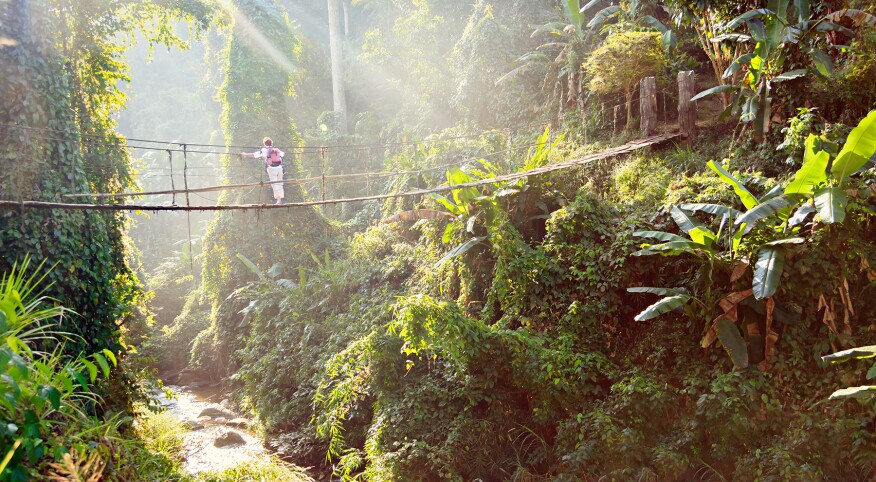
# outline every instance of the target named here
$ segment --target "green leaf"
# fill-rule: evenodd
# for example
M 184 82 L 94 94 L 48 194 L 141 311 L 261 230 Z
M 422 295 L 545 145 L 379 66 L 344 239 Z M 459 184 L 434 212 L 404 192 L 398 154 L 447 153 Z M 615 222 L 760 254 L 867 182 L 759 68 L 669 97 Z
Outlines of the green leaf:
M 93 384 L 97 377 L 97 368 L 95 364 L 85 359 L 81 359 L 81 361 L 88 371 L 90 380 Z
M 808 52 L 813 63 L 816 71 L 820 76 L 828 77 L 833 74 L 833 64 L 829 54 L 817 49 L 813 49 Z
M 711 248 L 706 245 L 689 241 L 673 241 L 654 245 L 649 245 L 638 251 L 632 253 L 632 256 L 641 256 L 659 254 L 666 256 L 676 255 L 684 252 L 698 255 L 697 251 L 711 252 Z
M 110 368 L 107 361 L 103 355 L 99 353 L 94 353 L 93 357 L 98 363 L 103 373 L 104 377 L 108 377 L 110 373 Z
M 691 217 L 688 213 L 676 206 L 673 206 L 670 211 L 672 217 L 675 222 L 684 232 L 689 233 L 697 228 L 704 228 L 703 224 L 696 219 Z
M 870 346 L 865 346 L 853 348 L 826 355 L 821 357 L 824 362 L 833 363 L 839 363 L 854 359 L 867 359 L 876 357 L 876 345 L 868 345 Z
M 731 185 L 743 204 L 747 209 L 751 209 L 757 206 L 758 202 L 757 198 L 747 190 L 744 186 L 722 167 L 713 161 L 709 161 L 707 164 L 713 171 L 717 173 L 722 180 L 727 184 Z
M 260 280 L 266 280 L 264 273 L 251 261 L 241 253 L 237 253 L 236 255 L 238 259 L 246 265 L 252 272 L 258 276 Z
M 770 80 L 773 82 L 781 82 L 798 78 L 804 76 L 808 73 L 808 69 L 797 69 L 780 74 Z
M 84 391 L 88 391 L 88 380 L 78 371 L 68 367 L 67 370 L 70 375 L 76 380 Z
M 615 15 L 617 15 L 620 10 L 620 6 L 614 5 L 605 8 L 599 11 L 587 25 L 588 28 L 593 28 L 605 22 Z
M 860 386 L 858 387 L 851 387 L 835 391 L 830 395 L 829 400 L 852 397 L 853 398 L 863 398 L 871 396 L 876 392 L 876 386 Z
M 713 87 L 705 90 L 697 94 L 689 100 L 693 101 L 692 102 L 714 94 L 730 91 L 735 91 L 739 89 L 739 87 L 735 85 L 721 85 L 719 86 Z
M 454 248 L 433 265 L 433 269 L 437 268 L 447 261 L 466 252 L 488 238 L 485 236 L 477 237 L 470 239 L 464 243 Z
M 731 30 L 741 25 L 751 19 L 757 17 L 762 16 L 775 15 L 775 13 L 765 8 L 750 10 L 738 16 L 732 20 L 726 25 L 725 30 Z
M 850 133 L 842 149 L 837 156 L 832 165 L 831 172 L 834 176 L 841 181 L 865 165 L 876 152 L 876 110 L 869 113 Z
M 54 387 L 47 385 L 43 385 L 39 390 L 39 394 L 41 398 L 50 402 L 53 408 L 57 411 L 60 407 L 60 403 L 61 395 L 59 391 Z
M 656 231 L 636 231 L 632 235 L 639 237 L 655 239 L 666 242 L 676 241 L 689 242 L 689 240 L 681 236 L 676 235 L 671 233 Z
M 626 292 L 635 293 L 644 293 L 655 294 L 661 296 L 686 295 L 688 292 L 686 288 L 672 288 L 650 287 L 629 287 Z
M 813 187 L 826 181 L 827 177 L 827 167 L 830 157 L 826 151 L 820 151 L 815 154 L 814 147 L 817 137 L 810 134 L 805 143 L 804 160 L 803 164 L 795 174 L 793 181 L 785 188 L 785 194 L 807 194 L 812 193 Z
M 772 215 L 789 206 L 790 204 L 788 200 L 785 196 L 779 196 L 768 200 L 759 204 L 753 208 L 748 210 L 741 216 L 736 219 L 734 225 L 739 226 L 746 223 L 744 231 L 746 233 L 750 231 L 755 225 L 759 221 Z
M 744 65 L 748 65 L 756 54 L 752 53 L 747 53 L 737 58 L 723 73 L 722 78 L 726 79 L 731 77 L 737 72 L 741 70 Z
M 773 247 L 762 247 L 758 253 L 758 258 L 755 266 L 753 284 L 753 291 L 756 299 L 763 299 L 774 295 L 781 281 L 781 275 L 783 270 L 785 257 L 781 248 Z
M 790 238 L 785 238 L 777 240 L 772 241 L 764 244 L 761 246 L 769 246 L 767 247 L 775 246 L 779 246 L 791 244 L 802 244 L 806 242 L 806 239 L 801 237 L 788 237 Z
M 115 354 L 111 351 L 107 349 L 103 349 L 102 352 L 106 357 L 108 359 L 112 362 L 113 366 L 117 366 L 117 360 Z
M 566 0 L 565 6 L 567 14 L 572 23 L 577 27 L 580 28 L 582 22 L 580 5 L 578 0 Z
M 649 306 L 635 317 L 635 321 L 643 321 L 654 318 L 684 305 L 691 299 L 691 295 L 679 294 L 664 298 Z
M 715 324 L 717 335 L 724 348 L 730 356 L 734 366 L 740 369 L 746 368 L 749 364 L 747 346 L 736 325 L 725 318 L 721 318 Z
M 795 226 L 801 224 L 808 216 L 810 214 L 816 211 L 814 207 L 808 203 L 800 206 L 794 214 L 788 220 L 789 226 Z
M 824 188 L 816 190 L 814 200 L 815 206 L 818 210 L 818 215 L 821 221 L 827 224 L 836 223 L 841 223 L 845 217 L 845 208 L 847 200 L 847 195 L 839 186 Z
M 445 207 L 451 213 L 455 215 L 459 215 L 464 212 L 461 208 L 445 197 L 439 194 L 432 193 L 428 196 L 437 201 Z
M 680 208 L 687 211 L 701 211 L 718 216 L 726 216 L 729 218 L 736 218 L 742 215 L 742 212 L 731 207 L 716 204 L 698 203 L 686 203 L 678 205 Z

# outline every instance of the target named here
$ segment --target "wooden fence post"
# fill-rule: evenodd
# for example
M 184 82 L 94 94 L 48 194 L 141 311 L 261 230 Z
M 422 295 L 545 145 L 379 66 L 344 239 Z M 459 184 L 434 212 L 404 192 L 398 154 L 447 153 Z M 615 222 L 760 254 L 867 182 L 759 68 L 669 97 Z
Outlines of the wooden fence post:
M 657 117 L 656 78 L 652 76 L 642 79 L 639 86 L 640 96 L 640 125 L 643 137 L 653 135 L 656 131 Z
M 691 138 L 696 135 L 697 129 L 696 123 L 697 115 L 696 103 L 690 100 L 695 94 L 695 84 L 694 71 L 683 71 L 678 73 L 679 102 L 678 106 L 679 120 L 679 133 L 684 137 Z
M 613 107 L 613 133 L 616 133 L 618 129 L 617 125 L 620 114 L 621 105 L 618 105 Z

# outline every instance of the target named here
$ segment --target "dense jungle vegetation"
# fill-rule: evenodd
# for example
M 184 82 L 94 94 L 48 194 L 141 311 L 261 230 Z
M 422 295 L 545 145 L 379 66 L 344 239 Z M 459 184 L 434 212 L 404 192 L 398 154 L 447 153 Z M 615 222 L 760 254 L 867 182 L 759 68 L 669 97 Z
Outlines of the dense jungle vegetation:
M 862 481 L 876 478 L 876 366 L 876 237 L 876 6 L 866 0 L 620 0 L 0 0 L 0 337 L 0 481 L 111 481 L 388 480 L 518 481 L 665 480 Z M 186 425 L 164 413 L 155 397 L 165 384 L 220 387 L 276 456 L 220 472 L 186 473 Z M 64 197 L 72 194 L 164 191 L 264 181 L 264 165 L 236 154 L 255 151 L 267 135 L 285 152 L 285 178 L 305 180 L 285 185 L 285 203 L 393 195 L 351 202 L 214 212 L 159 212 L 37 208 L 26 201 L 203 206 L 271 203 L 269 187 L 124 198 Z M 694 71 L 698 130 L 631 153 L 502 181 L 484 181 L 583 158 L 641 137 L 640 80 L 654 76 L 658 134 L 679 129 L 679 73 Z M 443 192 L 399 195 L 444 186 Z

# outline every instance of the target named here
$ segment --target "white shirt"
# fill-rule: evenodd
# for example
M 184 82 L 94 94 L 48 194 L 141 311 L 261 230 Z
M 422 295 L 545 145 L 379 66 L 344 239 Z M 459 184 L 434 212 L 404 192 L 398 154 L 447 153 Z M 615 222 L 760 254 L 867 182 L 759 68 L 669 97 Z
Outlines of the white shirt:
M 264 147 L 261 149 L 251 154 L 254 158 L 263 158 L 263 159 L 267 157 L 267 151 L 268 147 Z M 281 150 L 277 148 L 273 147 L 270 148 L 275 149 L 279 152 L 279 155 L 282 159 L 285 155 L 285 153 Z

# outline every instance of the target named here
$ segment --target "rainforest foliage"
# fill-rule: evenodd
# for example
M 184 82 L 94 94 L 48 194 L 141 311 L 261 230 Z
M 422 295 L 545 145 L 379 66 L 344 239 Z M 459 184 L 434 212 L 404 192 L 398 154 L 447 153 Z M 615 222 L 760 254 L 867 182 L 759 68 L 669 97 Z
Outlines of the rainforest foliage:
M 167 380 L 223 384 L 239 409 L 249 412 L 279 456 L 345 480 L 867 480 L 876 474 L 876 410 L 871 359 L 876 341 L 876 11 L 868 2 L 844 1 L 528 1 L 340 0 L 343 72 L 332 72 L 326 0 L 126 1 L 0 0 L 1 200 L 74 202 L 64 194 L 179 188 L 181 167 L 190 182 L 235 184 L 263 180 L 263 163 L 231 154 L 254 151 L 266 135 L 285 151 L 285 177 L 317 180 L 286 184 L 286 202 L 399 193 L 448 185 L 446 192 L 328 205 L 186 215 L 19 209 L 0 211 L 0 334 L 0 387 L 0 480 L 84 480 L 96 473 L 108 480 L 189 480 L 181 472 L 180 427 L 139 405 L 138 423 L 130 424 L 132 394 L 148 380 L 147 365 Z M 639 136 L 639 80 L 654 75 L 660 129 L 673 130 L 678 110 L 678 73 L 696 71 L 700 134 L 580 167 L 469 187 L 458 186 L 580 158 Z M 184 202 L 235 204 L 264 203 L 269 195 L 263 185 Z M 282 480 L 290 474 L 257 467 L 201 480 Z M 347 118 L 332 109 L 331 76 L 342 75 Z M 152 150 L 124 149 L 136 138 L 165 140 Z M 200 140 L 223 149 L 186 147 Z M 155 201 L 182 204 L 181 195 Z

